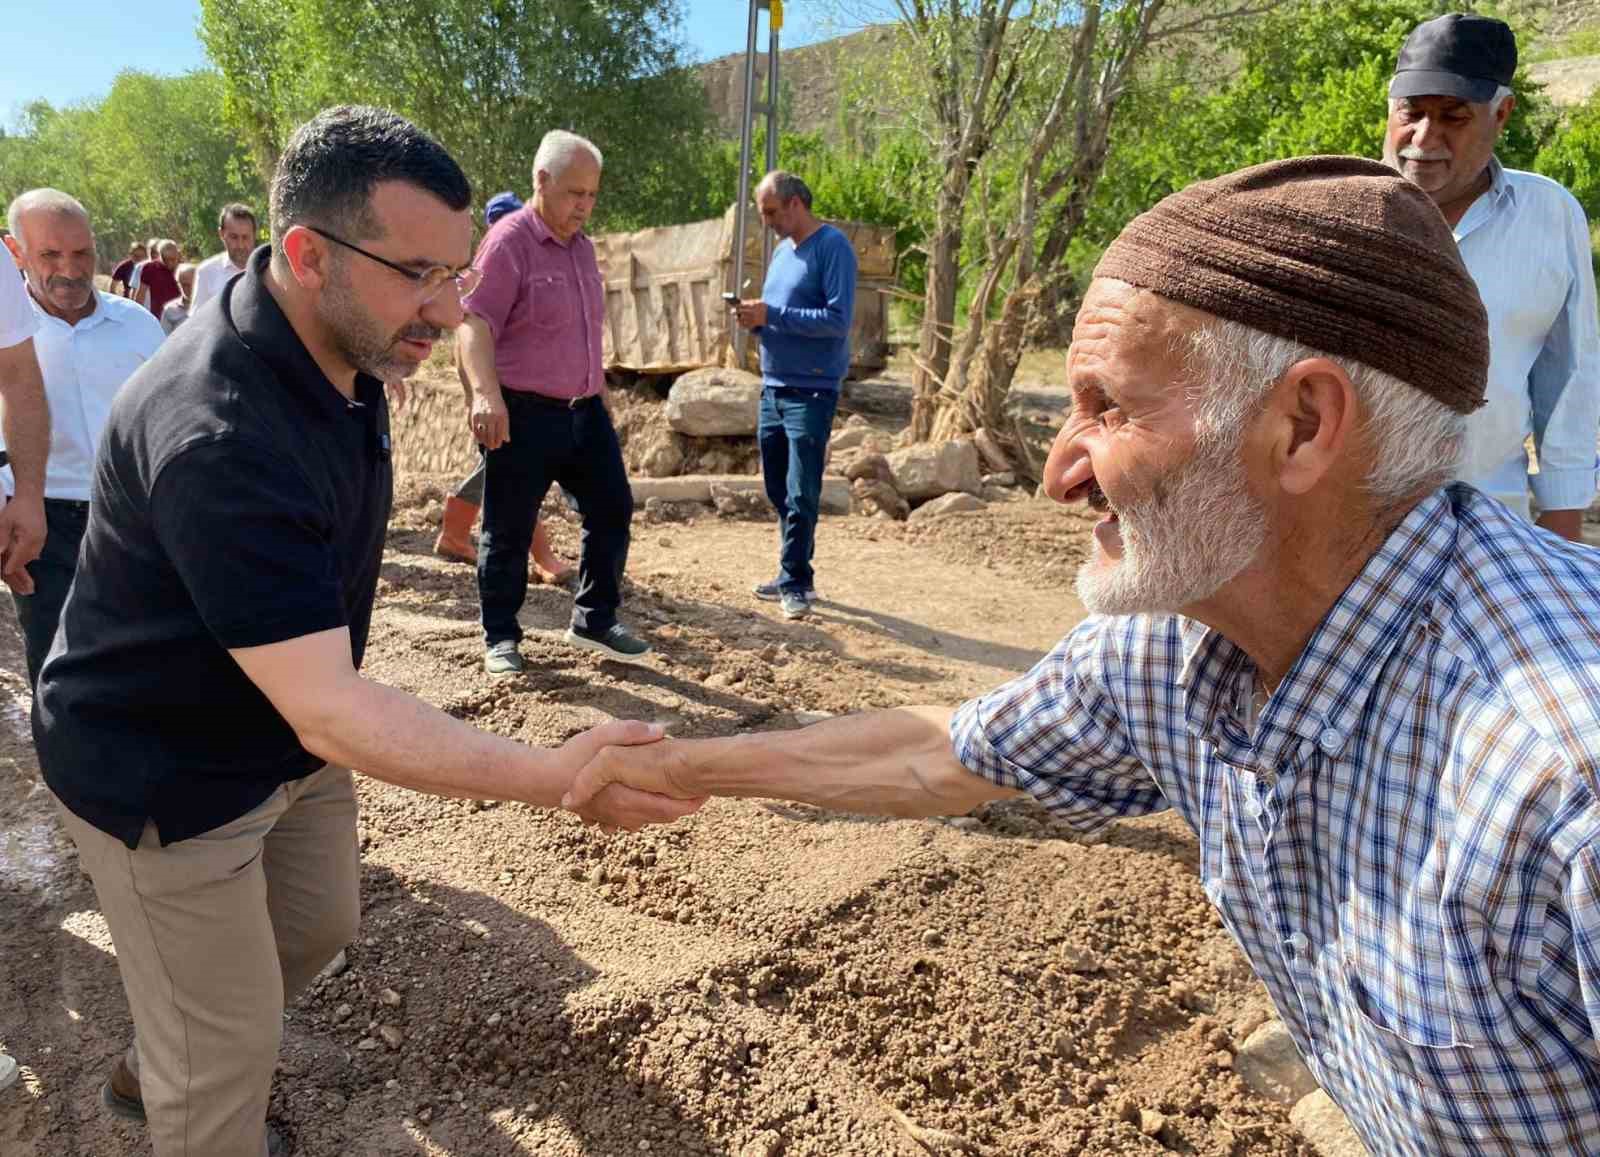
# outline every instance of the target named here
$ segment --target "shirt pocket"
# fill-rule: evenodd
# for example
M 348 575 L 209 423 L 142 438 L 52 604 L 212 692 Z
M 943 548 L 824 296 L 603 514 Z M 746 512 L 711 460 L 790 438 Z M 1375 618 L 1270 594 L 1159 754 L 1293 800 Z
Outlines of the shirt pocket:
M 563 273 L 534 274 L 530 279 L 527 293 L 530 323 L 535 330 L 545 333 L 553 333 L 569 327 L 576 319 L 575 288 L 569 276 Z
M 1366 1056 L 1382 1062 L 1419 1102 L 1439 1108 L 1442 1095 L 1461 1096 L 1462 1074 L 1477 1069 L 1484 1058 L 1485 1037 L 1472 1014 L 1470 1000 L 1448 964 L 1444 931 L 1437 924 L 1427 927 L 1406 926 L 1401 932 L 1370 923 L 1363 934 L 1345 936 L 1337 966 L 1347 1031 L 1359 1041 Z

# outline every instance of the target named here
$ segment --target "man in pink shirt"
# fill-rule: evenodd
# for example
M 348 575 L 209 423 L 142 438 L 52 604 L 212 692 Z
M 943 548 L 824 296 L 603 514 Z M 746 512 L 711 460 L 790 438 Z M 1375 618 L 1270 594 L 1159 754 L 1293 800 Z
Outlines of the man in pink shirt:
M 618 441 L 603 400 L 602 337 L 604 293 L 593 244 L 582 231 L 597 198 L 602 168 L 600 151 L 586 139 L 557 129 L 543 137 L 535 158 L 533 204 L 502 218 L 484 239 L 475 261 L 483 280 L 463 302 L 467 316 L 458 331 L 462 365 L 473 395 L 469 418 L 474 436 L 485 448 L 486 473 L 477 564 L 481 614 L 486 643 L 485 667 L 491 674 L 513 674 L 523 670 L 517 615 L 526 596 L 528 555 L 535 519 L 552 482 L 559 482 L 576 500 L 582 519 L 578 588 L 566 641 L 623 661 L 640 660 L 651 648 L 616 620 L 634 505 Z

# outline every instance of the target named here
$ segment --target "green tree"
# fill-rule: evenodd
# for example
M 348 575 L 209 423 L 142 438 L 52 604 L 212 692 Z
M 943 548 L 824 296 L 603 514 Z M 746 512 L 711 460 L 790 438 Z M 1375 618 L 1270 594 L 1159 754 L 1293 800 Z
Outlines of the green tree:
M 610 160 L 596 224 L 606 228 L 669 223 L 698 215 L 710 124 L 697 79 L 679 60 L 679 0 L 349 0 L 202 0 L 201 36 L 226 81 L 228 115 L 248 137 L 263 165 L 274 159 L 293 127 L 324 106 L 354 102 L 378 104 L 406 116 L 437 137 L 458 158 L 480 196 L 506 187 L 528 195 L 533 157 L 540 137 L 551 128 L 568 128 L 593 139 Z
M 1091 211 L 1088 234 L 1104 245 L 1128 219 L 1169 193 L 1197 180 L 1276 158 L 1325 152 L 1381 157 L 1387 113 L 1387 87 L 1400 46 L 1417 23 L 1467 5 L 1439 0 L 1290 0 L 1250 20 L 1235 23 L 1212 46 L 1189 45 L 1178 55 L 1156 61 L 1138 77 L 1130 114 L 1119 122 L 1108 163 Z M 1497 151 L 1503 163 L 1528 168 L 1551 131 L 1553 115 L 1538 86 L 1520 71 L 1512 87 L 1519 101 Z
M 60 110 L 40 101 L 25 108 L 19 132 L 0 138 L 0 205 L 26 189 L 48 184 L 78 197 L 92 215 L 103 261 L 121 255 L 129 240 L 153 235 L 172 236 L 196 256 L 218 249 L 215 220 L 218 207 L 235 199 L 260 204 L 264 190 L 235 133 L 221 118 L 222 81 L 214 71 L 201 70 L 172 78 L 130 71 L 119 73 L 105 99 Z

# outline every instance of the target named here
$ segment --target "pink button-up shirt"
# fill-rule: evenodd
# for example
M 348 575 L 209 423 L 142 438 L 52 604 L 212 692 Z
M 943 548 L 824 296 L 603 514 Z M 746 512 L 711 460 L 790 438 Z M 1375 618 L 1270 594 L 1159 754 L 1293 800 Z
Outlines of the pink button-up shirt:
M 487 322 L 495 342 L 495 366 L 502 388 L 566 399 L 598 393 L 603 387 L 602 344 L 604 289 L 592 242 L 581 232 L 565 243 L 556 237 L 531 205 L 500 219 L 482 241 L 474 263 L 483 273 L 479 286 L 463 301 L 465 309 Z

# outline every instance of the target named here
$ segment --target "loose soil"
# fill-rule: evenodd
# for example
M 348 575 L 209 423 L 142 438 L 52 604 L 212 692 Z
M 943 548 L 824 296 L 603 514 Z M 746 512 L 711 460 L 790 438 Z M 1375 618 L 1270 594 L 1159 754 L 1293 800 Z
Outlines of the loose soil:
M 1193 836 L 1171 817 L 1118 823 L 1086 842 L 1026 803 L 949 821 L 880 821 L 781 803 L 714 801 L 687 822 L 634 835 L 601 835 L 558 813 L 430 798 L 362 780 L 363 927 L 341 973 L 320 981 L 289 1010 L 270 1114 L 304 1155 L 812 1155 L 1309 1154 L 1281 1107 L 1250 1094 L 1231 1070 L 1231 1052 L 1267 1013 L 1266 998 L 1204 899 Z M 684 736 L 787 727 L 815 713 L 960 700 L 1026 669 L 1081 616 L 1070 582 L 1084 547 L 1084 522 L 1044 502 L 1024 501 L 911 525 L 826 517 L 818 533 L 820 604 L 811 620 L 790 624 L 746 592 L 774 566 L 774 524 L 716 519 L 636 524 L 624 613 L 661 651 L 653 668 L 626 668 L 562 645 L 570 593 L 550 586 L 529 589 L 525 677 L 495 682 L 483 674 L 472 572 L 429 553 L 441 479 L 410 479 L 400 487 L 366 671 L 495 733 L 547 745 L 611 716 L 658 718 Z M 0 1153 L 12 1157 L 148 1153 L 145 1134 L 100 1110 L 96 1090 L 130 1031 L 113 955 L 93 893 L 56 825 L 26 737 L 21 647 L 8 611 L 0 625 L 0 1044 L 25 1065 L 23 1082 L 0 1094 Z M 556 546 L 573 555 L 576 527 L 552 505 Z

